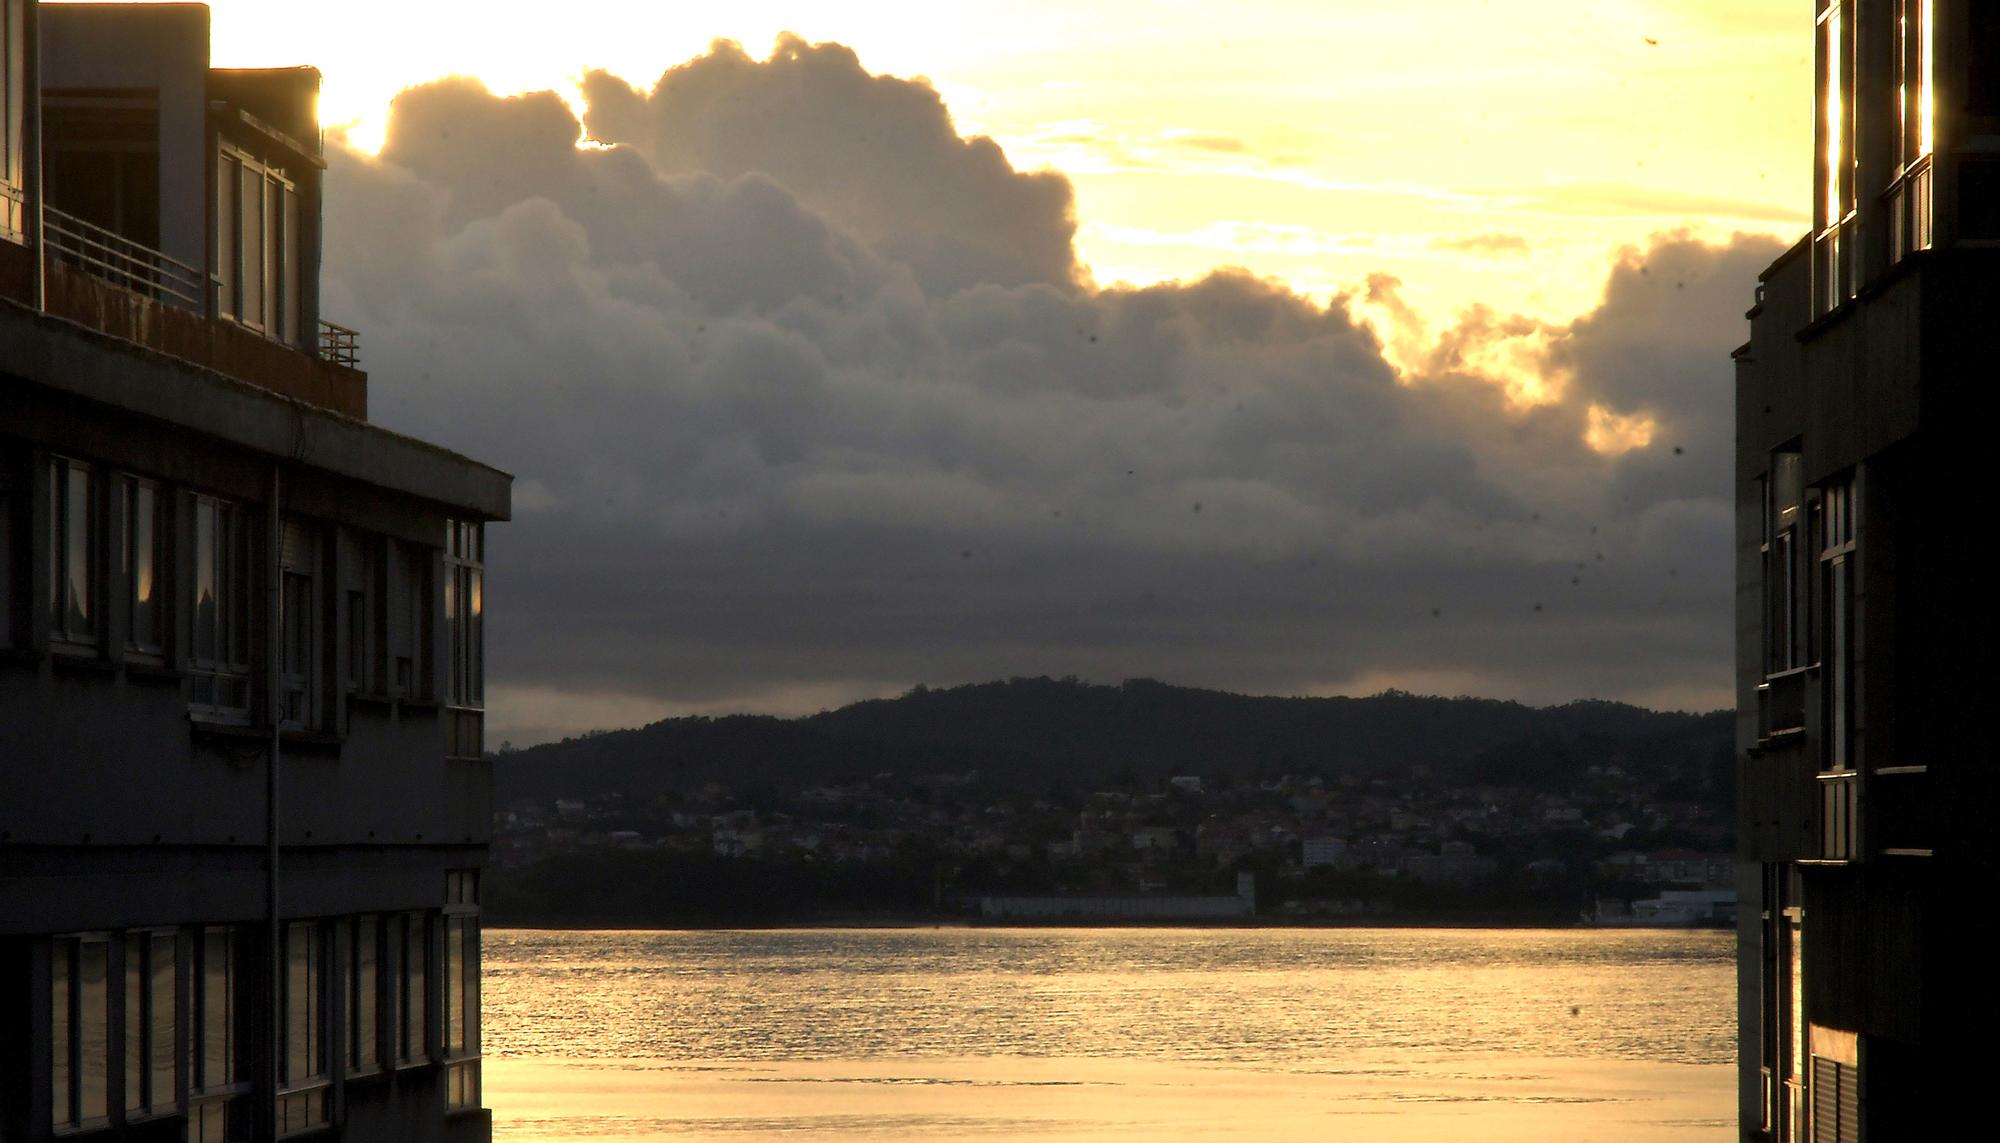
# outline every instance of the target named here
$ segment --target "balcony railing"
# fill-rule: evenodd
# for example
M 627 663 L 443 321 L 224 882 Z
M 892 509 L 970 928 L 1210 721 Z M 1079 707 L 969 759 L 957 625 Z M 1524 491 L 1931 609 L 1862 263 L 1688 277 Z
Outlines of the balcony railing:
M 1806 685 L 1808 668 L 1796 668 L 1768 676 L 1756 689 L 1759 739 L 1766 739 L 1779 735 L 1802 731 L 1805 726 Z
M 324 360 L 349 368 L 358 367 L 358 331 L 324 320 L 319 323 L 319 356 Z
M 165 304 L 175 304 L 201 313 L 207 310 L 207 292 L 202 272 L 159 251 L 45 204 L 43 208 L 46 247 L 50 257 L 128 290 Z

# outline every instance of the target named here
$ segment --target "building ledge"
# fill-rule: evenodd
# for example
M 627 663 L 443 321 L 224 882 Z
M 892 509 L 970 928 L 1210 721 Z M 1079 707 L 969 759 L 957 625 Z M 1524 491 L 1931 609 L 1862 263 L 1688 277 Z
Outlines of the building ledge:
M 202 434 L 276 459 L 314 468 L 439 505 L 461 518 L 504 521 L 510 517 L 510 475 L 444 448 L 365 423 L 361 418 L 242 379 L 224 370 L 109 333 L 83 322 L 0 301 L 0 393 L 24 384 L 108 406 Z M 313 361 L 273 343 L 269 352 Z
M 297 400 L 362 420 L 367 416 L 367 375 L 359 370 L 334 363 L 243 328 L 230 321 L 211 319 L 204 314 L 167 304 L 70 267 L 51 256 L 45 274 L 45 309 L 51 314 Z

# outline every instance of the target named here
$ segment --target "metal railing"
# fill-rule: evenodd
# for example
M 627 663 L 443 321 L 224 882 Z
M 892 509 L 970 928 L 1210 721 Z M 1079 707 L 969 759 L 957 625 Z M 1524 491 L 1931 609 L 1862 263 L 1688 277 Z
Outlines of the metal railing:
M 46 204 L 43 209 L 46 248 L 50 257 L 125 289 L 167 304 L 178 304 L 199 312 L 207 312 L 206 285 L 201 271 L 161 252 Z
M 358 363 L 358 331 L 321 319 L 319 323 L 318 354 L 324 360 L 350 368 L 356 367 Z

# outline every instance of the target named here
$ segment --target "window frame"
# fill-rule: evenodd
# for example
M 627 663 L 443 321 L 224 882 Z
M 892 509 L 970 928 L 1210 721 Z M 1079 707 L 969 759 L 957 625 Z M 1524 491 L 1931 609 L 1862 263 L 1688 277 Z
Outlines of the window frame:
M 77 655 L 99 653 L 104 633 L 102 556 L 104 544 L 104 511 L 98 467 L 68 456 L 50 455 L 46 469 L 48 477 L 48 599 L 49 643 L 52 651 Z M 82 617 L 89 626 L 72 628 L 70 610 L 76 585 L 73 568 L 78 556 L 73 546 L 80 538 L 83 545 Z M 81 478 L 84 514 L 81 537 L 74 534 L 74 482 Z
M 303 348 L 300 291 L 302 245 L 298 234 L 301 216 L 298 183 L 286 170 L 231 139 L 218 137 L 216 148 L 216 194 L 214 215 L 217 298 L 215 309 L 217 316 L 283 344 Z
M 399 540 L 386 543 L 384 618 L 384 644 L 385 686 L 396 699 L 426 703 L 434 701 L 436 695 L 434 633 L 436 603 L 435 550 L 423 544 Z
M 112 1124 L 112 1078 L 122 1061 L 122 1045 L 110 1036 L 117 983 L 113 978 L 110 934 L 98 932 L 60 934 L 51 939 L 48 1001 L 51 1015 L 50 1060 L 50 1129 L 55 1136 L 66 1136 L 104 1129 Z M 94 950 L 102 963 L 101 1002 L 96 1013 L 102 1022 L 101 1109 L 96 1115 L 86 1115 L 86 1083 L 84 1051 L 92 1037 L 82 1029 L 88 1001 L 83 974 L 86 950 Z
M 243 994 L 248 978 L 242 970 L 246 960 L 246 932 L 240 925 L 205 926 L 196 930 L 189 959 L 187 1076 L 184 1085 L 190 1143 L 222 1143 L 230 1138 L 228 1122 L 247 1111 L 251 1102 L 244 1099 L 254 1087 L 245 1065 L 245 1012 L 254 1010 L 254 1004 L 246 1005 Z M 220 1019 L 220 1075 L 211 1075 L 214 1025 Z M 220 969 L 217 973 L 216 954 L 221 954 Z
M 439 968 L 443 998 L 442 1040 L 446 1070 L 446 1099 L 448 1112 L 481 1106 L 482 1094 L 480 983 L 483 941 L 479 917 L 479 888 L 481 869 L 446 870 L 446 903 L 443 909 L 444 956 Z
M 282 1033 L 279 1044 L 279 1090 L 277 1096 L 277 1136 L 282 1138 L 320 1129 L 327 1124 L 331 1108 L 332 1064 L 327 1019 L 329 991 L 328 969 L 331 963 L 327 926 L 317 919 L 288 921 L 282 929 Z
M 483 570 L 483 523 L 447 519 L 444 555 L 445 585 L 445 619 L 447 651 L 447 757 L 476 759 L 483 755 Z
M 171 929 L 137 929 L 124 934 L 124 1004 L 125 1121 L 133 1122 L 175 1114 L 180 1106 L 178 985 L 181 971 L 178 931 Z M 164 1005 L 162 1001 L 161 953 L 165 953 Z M 165 1092 L 160 1091 L 164 1063 Z M 165 1058 L 161 1058 L 163 1035 Z
M 273 697 L 273 717 L 282 729 L 311 731 L 322 725 L 322 679 L 324 652 L 323 562 L 321 552 L 324 531 L 307 520 L 288 517 L 281 522 L 279 569 L 279 695 Z
M 245 726 L 250 720 L 256 697 L 254 636 L 252 514 L 238 501 L 197 492 L 189 494 L 190 574 L 185 588 L 189 633 L 186 662 L 190 680 L 189 715 L 199 720 Z M 204 559 L 208 560 L 214 579 L 213 631 L 208 633 L 200 598 L 205 585 Z M 242 701 L 228 702 L 223 687 L 233 688 Z M 210 521 L 210 533 L 205 544 L 202 532 L 204 516 Z M 204 650 L 204 634 L 212 635 L 213 653 Z M 204 684 L 209 688 L 206 700 L 201 693 Z
M 384 996 L 387 983 L 385 941 L 389 927 L 381 914 L 367 913 L 348 918 L 345 926 L 348 938 L 342 983 L 345 1026 L 343 1066 L 349 1078 L 380 1074 L 386 1070 L 384 1043 L 386 1029 Z
M 391 915 L 390 931 L 396 946 L 396 969 L 391 998 L 394 1020 L 388 1065 L 396 1070 L 428 1066 L 434 1062 L 435 1022 L 431 1015 L 432 984 L 436 977 L 431 936 L 431 912 L 409 911 Z
M 171 498 L 160 481 L 127 473 L 119 478 L 118 567 L 124 606 L 124 649 L 126 658 L 157 665 L 164 664 L 171 626 L 168 602 L 171 598 L 168 504 Z M 151 608 L 151 632 L 140 631 L 141 600 L 139 594 L 142 582 L 141 569 L 136 565 L 142 546 L 150 563 Z M 148 515 L 149 539 L 138 534 L 138 523 Z M 151 513 L 144 512 L 141 501 L 151 498 Z
M 26 172 L 24 145 L 28 102 L 26 88 L 26 51 L 27 29 L 25 0 L 0 0 L 0 239 L 20 243 L 26 240 Z

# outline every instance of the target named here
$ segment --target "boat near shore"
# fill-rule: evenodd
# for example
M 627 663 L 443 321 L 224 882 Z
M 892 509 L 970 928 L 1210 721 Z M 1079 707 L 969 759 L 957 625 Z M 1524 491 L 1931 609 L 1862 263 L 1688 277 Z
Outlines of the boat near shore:
M 1582 924 L 1603 927 L 1732 927 L 1736 921 L 1737 893 L 1729 889 L 1703 889 L 1699 890 L 1665 890 L 1658 897 L 1627 902 L 1616 898 L 1600 898 L 1581 917 Z

